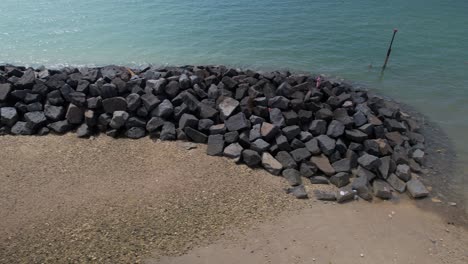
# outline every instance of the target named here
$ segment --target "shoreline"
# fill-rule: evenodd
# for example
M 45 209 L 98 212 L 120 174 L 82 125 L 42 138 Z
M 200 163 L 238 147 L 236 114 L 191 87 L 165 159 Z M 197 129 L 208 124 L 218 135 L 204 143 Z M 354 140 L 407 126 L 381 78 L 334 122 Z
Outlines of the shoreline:
M 397 102 L 386 95 L 384 98 L 395 103 L 400 107 L 407 112 L 411 112 L 411 116 L 422 120 L 421 124 L 425 127 L 423 130 L 428 140 L 431 140 L 428 150 L 432 152 L 428 159 L 431 163 L 430 166 L 439 168 L 439 171 L 444 171 L 444 176 L 443 181 L 447 182 L 451 180 L 449 175 L 453 174 L 453 166 L 455 154 L 451 143 L 444 133 L 433 123 L 429 124 L 425 120 L 425 116 L 411 108 L 411 107 Z M 436 184 L 437 180 L 437 175 L 430 177 L 424 177 L 424 180 L 428 180 L 431 185 L 435 186 L 435 191 L 444 196 L 445 199 L 449 199 L 444 202 L 450 202 L 457 198 L 449 194 L 451 194 L 449 187 Z M 180 70 L 192 68 L 198 66 L 188 65 L 183 66 L 166 66 L 154 68 L 147 68 L 149 67 L 131 70 L 140 74 L 148 70 L 156 70 L 160 69 L 169 70 Z M 444 159 L 433 159 L 434 154 L 438 154 L 435 147 L 436 145 L 449 151 L 443 153 L 449 155 Z M 458 207 L 463 211 L 466 205 L 459 199 L 457 199 Z M 306 72 L 291 72 L 291 76 L 304 74 Z M 369 92 L 369 89 L 363 88 L 370 96 L 374 96 L 374 92 Z M 329 79 L 324 79 L 324 82 L 334 82 L 332 77 Z M 232 68 L 217 65 L 216 67 L 223 67 L 227 70 Z M 431 133 L 433 132 L 426 133 L 430 130 L 433 131 L 434 129 L 438 131 Z M 90 70 L 99 69 L 101 68 L 88 68 Z M 364 90 L 360 86 L 357 91 Z M 432 170 L 428 170 L 427 174 L 432 173 Z M 41 68 L 38 70 L 46 70 L 45 68 Z M 9 66 L 7 64 L 1 67 Z M 434 140 L 439 137 L 438 141 Z M 263 71 L 259 71 L 260 75 Z M 211 67 L 209 66 L 201 66 L 204 67 Z M 72 67 L 70 72 L 73 72 Z M 118 69 L 120 66 L 116 66 Z M 340 80 L 341 83 L 344 80 Z M 435 145 L 431 143 L 437 143 Z M 428 207 L 432 207 L 429 204 Z M 61 69 L 63 70 L 68 71 L 65 69 Z

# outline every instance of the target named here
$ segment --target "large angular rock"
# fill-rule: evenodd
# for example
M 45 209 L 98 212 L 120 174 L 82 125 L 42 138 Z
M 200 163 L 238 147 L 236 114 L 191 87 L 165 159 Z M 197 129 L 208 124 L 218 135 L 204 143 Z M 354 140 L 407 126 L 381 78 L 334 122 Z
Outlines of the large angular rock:
M 195 129 L 199 127 L 198 126 L 199 120 L 193 115 L 185 113 L 185 114 L 182 115 L 179 121 L 179 129 L 185 129 L 186 127 L 190 127 Z
M 250 124 L 249 120 L 245 117 L 244 113 L 240 112 L 242 113 L 238 113 L 228 118 L 225 122 L 226 127 L 228 130 L 229 131 L 239 131 L 250 128 Z
M 163 126 L 165 121 L 162 118 L 158 117 L 153 117 L 147 122 L 146 126 L 146 130 L 150 133 L 154 132 Z
M 189 126 L 188 126 L 184 128 L 184 131 L 188 138 L 192 140 L 197 143 L 206 143 L 208 139 L 207 135 L 197 130 L 196 130 Z
M 321 152 L 320 148 L 318 144 L 318 142 L 316 138 L 313 138 L 305 143 L 305 146 L 309 152 L 311 152 L 312 155 L 319 155 Z
M 293 169 L 297 168 L 297 164 L 295 161 L 289 153 L 285 151 L 280 151 L 276 154 L 275 158 L 282 164 L 283 168 L 288 169 Z
M 123 111 L 114 111 L 113 114 L 113 116 L 109 125 L 110 125 L 111 128 L 118 129 L 124 126 L 126 122 L 129 117 L 129 115 L 127 112 Z
M 236 143 L 232 143 L 225 148 L 223 152 L 224 156 L 229 157 L 227 158 L 237 159 L 240 157 L 243 150 L 242 146 L 240 144 Z
M 368 135 L 365 133 L 361 131 L 356 129 L 351 129 L 353 130 L 345 130 L 345 134 L 346 138 L 347 138 L 353 141 L 361 143 L 362 142 L 368 138 Z
M 340 188 L 349 184 L 350 176 L 350 174 L 345 172 L 340 172 L 330 177 L 330 182 L 339 188 Z
M 396 167 L 396 171 L 395 173 L 397 177 L 406 182 L 408 182 L 411 178 L 411 170 L 409 166 L 405 164 L 401 164 Z
M 81 124 L 83 120 L 84 116 L 84 111 L 80 108 L 77 106 L 73 104 L 70 104 L 67 111 L 66 116 L 66 118 L 70 124 Z
M 326 135 L 321 135 L 315 138 L 317 139 L 320 148 L 322 152 L 326 155 L 331 155 L 335 150 L 336 145 L 336 141 Z
M 416 178 L 414 178 L 412 179 L 406 183 L 408 191 L 413 198 L 421 198 L 425 197 L 429 195 L 429 192 L 422 182 L 418 179 Z
M 332 166 L 335 170 L 337 172 L 347 172 L 351 171 L 351 160 L 346 158 L 339 160 L 333 163 Z
M 2 85 L 0 82 L 0 102 L 5 101 L 10 93 L 12 89 L 11 84 L 7 83 L 3 83 Z
M 85 138 L 90 136 L 91 134 L 91 130 L 87 124 L 83 123 L 81 126 L 80 125 L 76 131 L 77 137 L 81 138 Z
M 266 152 L 270 147 L 270 144 L 262 139 L 260 138 L 251 143 L 250 147 L 251 149 L 256 151 L 260 153 Z
M 422 164 L 424 159 L 425 153 L 421 149 L 417 149 L 411 154 L 413 155 L 411 155 L 414 160 L 420 164 Z
M 291 186 L 296 186 L 302 184 L 301 175 L 300 177 L 300 172 L 295 169 L 285 169 L 282 173 L 282 175 L 288 182 Z
M 382 180 L 378 179 L 377 179 L 373 181 L 373 190 L 374 196 L 378 197 L 382 199 L 391 199 L 392 197 L 391 186 L 386 182 Z
M 218 111 L 209 105 L 208 105 L 204 103 L 200 103 L 199 106 L 199 116 L 204 119 L 211 119 L 213 120 L 217 118 L 218 112 Z
M 357 195 L 361 198 L 367 201 L 371 201 L 372 199 L 372 192 L 369 187 L 369 182 L 367 178 L 365 177 L 357 177 L 352 183 L 352 189 L 356 191 Z
M 334 192 L 321 190 L 314 190 L 314 195 L 317 200 L 328 201 L 336 201 L 336 195 Z
M 378 168 L 378 171 L 381 177 L 385 179 L 387 179 L 387 178 L 389 174 L 390 168 L 391 158 L 390 156 L 386 156 L 381 158 L 380 157 L 381 162 Z
M 172 103 L 167 99 L 164 99 L 152 112 L 152 116 L 156 116 L 161 117 L 166 119 L 171 117 L 174 111 L 174 108 Z
M 309 161 L 303 161 L 300 165 L 300 169 L 301 176 L 306 177 L 308 178 L 313 176 L 317 172 L 317 168 Z
M 253 126 L 249 133 L 249 141 L 255 141 L 257 139 L 261 138 L 261 125 L 259 124 L 255 124 L 257 125 L 253 125 Z
M 261 163 L 261 159 L 260 155 L 256 151 L 248 149 L 242 151 L 242 158 L 245 163 L 249 166 L 252 167 L 256 166 Z
M 327 124 L 325 120 L 313 120 L 310 125 L 309 127 L 309 131 L 315 136 L 317 136 L 325 134 L 327 131 Z
M 220 112 L 220 116 L 222 120 L 225 120 L 233 114 L 239 106 L 239 101 L 238 101 L 230 97 L 226 97 L 218 106 Z
M 17 121 L 12 127 L 10 131 L 12 134 L 17 135 L 32 135 L 33 133 L 33 131 L 31 127 L 27 125 L 27 122 Z
M 344 133 L 345 129 L 345 127 L 343 123 L 339 121 L 335 120 L 332 120 L 329 125 L 328 127 L 327 134 L 329 137 L 336 138 L 340 137 Z
M 290 141 L 300 134 L 301 130 L 298 125 L 294 125 L 292 126 L 288 126 L 283 128 L 282 130 L 284 137 L 285 135 L 289 142 Z
M 262 137 L 267 141 L 274 139 L 279 130 L 280 129 L 276 126 L 267 122 L 263 122 L 261 125 L 261 127 L 260 132 Z
M 298 199 L 308 199 L 308 195 L 305 189 L 304 185 L 298 185 L 287 189 L 287 193 L 292 195 Z
M 380 166 L 381 162 L 379 158 L 375 156 L 365 153 L 365 154 L 358 158 L 358 163 L 363 167 L 366 169 L 371 170 L 375 170 Z
M 179 94 L 180 88 L 179 83 L 176 81 L 170 81 L 164 88 L 165 93 L 171 98 L 173 98 Z
M 160 102 L 159 98 L 152 94 L 145 94 L 140 97 L 141 101 L 147 112 L 150 112 L 157 107 L 157 106 Z M 103 103 L 104 105 L 104 100 Z
M 403 193 L 406 189 L 406 183 L 400 179 L 394 174 L 390 174 L 386 180 L 395 190 L 401 193 Z
M 282 113 L 280 109 L 276 108 L 272 108 L 269 113 L 270 121 L 272 124 L 280 128 L 285 126 L 286 124 Z
M 319 156 L 312 156 L 311 161 L 317 168 L 325 174 L 329 176 L 331 176 L 335 174 L 335 170 L 334 169 L 331 165 L 329 159 L 323 154 Z
M 63 121 L 59 121 L 52 123 L 51 123 L 47 126 L 48 128 L 56 133 L 61 134 L 65 133 L 71 130 L 72 129 L 72 125 L 67 122 L 69 121 L 65 120 L 61 120 Z
M 219 134 L 215 134 L 217 135 L 210 135 L 208 138 L 207 150 L 207 154 L 211 156 L 220 156 L 223 154 L 224 144 L 224 139 L 223 135 Z
M 11 127 L 18 121 L 18 113 L 15 107 L 3 107 L 1 108 L 0 109 L 0 120 L 1 124 Z
M 329 184 L 329 181 L 327 177 L 323 176 L 312 176 L 314 177 L 310 177 L 309 179 L 312 185 L 313 184 Z
M 275 138 L 275 142 L 278 147 L 279 150 L 286 151 L 290 151 L 291 149 L 291 147 L 287 139 L 284 135 L 278 134 L 277 135 Z
M 282 172 L 281 171 L 283 168 L 282 164 L 277 160 L 269 153 L 268 152 L 264 152 L 262 155 L 262 166 L 269 172 L 274 175 L 278 175 Z
M 175 125 L 171 122 L 164 122 L 164 125 L 163 125 L 161 130 L 160 139 L 163 141 L 175 140 L 177 136 Z
M 47 118 L 48 119 L 52 121 L 56 121 L 60 120 L 64 117 L 65 113 L 65 108 L 61 106 L 56 106 L 48 104 L 46 104 L 44 108 L 44 113 Z
M 310 158 L 311 157 L 311 153 L 306 149 L 308 148 L 299 148 L 290 152 L 291 155 L 296 162 L 299 163 Z
M 40 111 L 36 111 L 34 112 L 29 112 L 24 115 L 24 118 L 27 123 L 27 126 L 31 128 L 33 130 L 35 130 L 46 124 L 47 120 L 46 115 L 45 117 L 44 112 Z
M 356 194 L 356 191 L 351 188 L 351 186 L 347 186 L 340 188 L 336 193 L 336 199 L 338 203 L 342 203 L 353 200 Z
M 35 82 L 36 78 L 35 73 L 33 69 L 30 69 L 26 70 L 19 80 L 14 84 L 21 89 L 27 89 L 32 88 Z

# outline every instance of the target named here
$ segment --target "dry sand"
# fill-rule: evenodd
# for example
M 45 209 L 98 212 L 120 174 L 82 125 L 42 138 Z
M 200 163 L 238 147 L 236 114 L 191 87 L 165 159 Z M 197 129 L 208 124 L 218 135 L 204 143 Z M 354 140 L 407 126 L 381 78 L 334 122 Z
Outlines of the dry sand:
M 62 136 L 30 137 L 0 136 L 0 263 L 131 263 L 136 262 L 159 263 L 314 263 L 349 263 L 467 263 L 468 234 L 465 229 L 433 213 L 417 208 L 414 202 L 404 199 L 396 204 L 378 201 L 370 203 L 360 201 L 341 205 L 310 200 L 298 201 L 283 192 L 286 182 L 261 170 L 252 170 L 243 165 L 237 165 L 224 158 L 206 156 L 204 145 L 187 151 L 180 142 L 154 142 L 148 138 L 137 140 L 122 139 L 116 140 L 104 136 L 89 140 L 78 139 L 73 134 Z

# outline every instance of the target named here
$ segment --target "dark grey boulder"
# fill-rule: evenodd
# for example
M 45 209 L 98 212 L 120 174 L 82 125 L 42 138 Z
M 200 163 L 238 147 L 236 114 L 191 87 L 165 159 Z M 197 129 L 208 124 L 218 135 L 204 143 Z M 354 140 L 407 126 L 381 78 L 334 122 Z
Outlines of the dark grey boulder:
M 360 127 L 368 122 L 367 117 L 365 114 L 360 111 L 358 111 L 353 115 L 353 119 L 356 127 Z
M 16 108 L 12 107 L 3 107 L 1 108 L 0 109 L 0 118 L 1 124 L 11 127 L 17 122 L 19 117 Z
M 301 175 L 300 177 L 300 172 L 295 169 L 285 169 L 284 171 L 283 169 L 282 175 L 288 182 L 291 186 L 296 186 L 302 184 Z
M 164 78 L 159 78 L 161 79 L 153 80 L 147 80 L 146 83 L 146 88 L 150 90 L 155 94 L 158 95 L 163 93 L 164 91 L 165 85 L 167 84 L 167 80 Z
M 32 127 L 28 126 L 27 122 L 18 121 L 12 126 L 10 132 L 15 135 L 32 135 L 33 133 Z
M 128 118 L 125 124 L 126 128 L 137 127 L 145 128 L 146 127 L 146 123 L 145 119 L 143 119 L 139 117 L 131 117 L 129 118 Z M 86 117 L 86 112 L 85 115 Z
M 249 141 L 253 142 L 254 141 L 257 139 L 261 138 L 261 124 L 256 124 L 255 126 L 254 124 L 249 132 Z
M 6 100 L 12 89 L 12 88 L 11 84 L 7 83 L 1 83 L 0 86 L 0 102 Z
M 381 177 L 385 179 L 387 179 L 387 178 L 389 174 L 390 168 L 391 158 L 390 156 L 386 156 L 381 158 L 380 157 L 381 162 L 378 168 L 378 171 Z
M 224 144 L 225 144 L 223 135 L 219 134 L 215 134 L 217 135 L 212 135 L 208 136 L 207 150 L 207 154 L 211 156 L 220 156 L 223 154 Z
M 412 198 L 421 198 L 425 197 L 429 195 L 429 192 L 422 182 L 418 179 L 416 178 L 414 178 L 412 179 L 406 183 L 407 189 Z
M 72 129 L 72 125 L 67 122 L 69 121 L 65 120 L 61 120 L 53 123 L 51 123 L 47 126 L 48 128 L 56 133 L 61 134 L 65 133 L 71 130 Z
M 213 125 L 214 125 L 214 121 L 213 121 L 210 119 L 200 119 L 198 123 L 198 130 L 204 132 L 208 132 Z
M 309 178 L 309 179 L 312 185 L 313 184 L 328 184 L 330 183 L 327 177 L 323 176 L 313 176 Z
M 325 120 L 313 120 L 310 125 L 309 127 L 309 131 L 315 136 L 317 136 L 325 134 L 327 131 L 327 124 Z
M 65 114 L 65 108 L 61 106 L 53 106 L 55 105 L 46 104 L 44 108 L 44 113 L 47 118 L 52 121 L 57 121 L 63 119 L 63 118 Z
M 232 143 L 225 148 L 223 152 L 223 155 L 229 158 L 236 159 L 237 159 L 240 157 L 243 150 L 242 146 L 240 144 L 236 143 Z
M 327 135 L 333 138 L 337 138 L 344 134 L 345 128 L 344 124 L 341 122 L 336 120 L 332 120 L 328 126 Z
M 103 84 L 99 89 L 99 94 L 103 99 L 110 98 L 118 96 L 118 88 L 113 84 Z M 68 101 L 69 101 L 67 93 L 67 91 L 69 95 L 69 93 L 66 89 L 65 91 L 64 88 L 65 86 L 61 88 L 61 91 L 64 98 Z
M 317 200 L 328 201 L 336 201 L 336 195 L 334 192 L 330 191 L 318 190 L 314 190 L 314 195 Z
M 37 102 L 29 104 L 27 106 L 27 111 L 29 112 L 42 111 L 43 109 L 43 105 L 41 103 Z
M 365 168 L 372 171 L 373 170 L 375 170 L 380 166 L 381 162 L 379 158 L 373 155 L 372 155 L 365 153 L 365 154 L 358 158 L 358 163 Z
M 367 201 L 371 201 L 372 199 L 372 191 L 370 190 L 369 183 L 367 177 L 357 177 L 352 183 L 352 189 L 356 191 L 357 195 L 361 198 Z
M 256 151 L 260 153 L 265 152 L 270 148 L 270 144 L 262 139 L 260 138 L 251 143 L 250 147 L 251 149 Z
M 144 137 L 146 134 L 146 132 L 144 128 L 140 127 L 132 127 L 128 129 L 127 129 L 125 133 L 125 136 L 132 139 L 138 139 Z
M 194 95 L 189 92 L 184 92 L 183 95 L 183 101 L 187 106 L 190 111 L 194 112 L 198 110 L 200 102 Z
M 165 122 L 164 119 L 163 119 L 159 117 L 153 117 L 147 122 L 146 126 L 146 130 L 151 133 L 154 132 L 163 126 Z
M 211 126 L 209 130 L 211 135 L 216 134 L 225 134 L 226 132 L 226 128 L 225 124 L 219 124 Z M 248 135 L 247 137 L 247 142 L 248 140 Z M 235 132 L 237 132 L 236 130 Z
M 70 100 L 70 102 L 76 105 L 81 107 L 85 107 L 86 105 L 86 94 L 85 94 L 81 92 L 72 92 L 69 94 Z
M 184 131 L 188 138 L 192 140 L 197 143 L 206 143 L 208 139 L 207 135 L 189 126 L 184 127 Z
M 382 199 L 390 199 L 392 198 L 392 194 L 391 190 L 392 190 L 391 186 L 386 182 L 382 180 L 378 179 L 377 179 L 373 181 L 373 190 L 374 196 L 378 197 Z
M 293 158 L 288 152 L 284 151 L 279 151 L 275 157 L 276 159 L 277 160 L 282 164 L 283 168 L 288 169 L 293 169 L 297 168 L 297 164 Z
M 118 129 L 124 126 L 126 122 L 129 117 L 129 115 L 127 112 L 123 111 L 114 111 L 113 114 L 113 116 L 109 124 L 111 128 Z
M 394 174 L 390 174 L 386 180 L 395 190 L 401 193 L 403 193 L 406 189 L 406 183 L 400 179 Z
M 321 135 L 317 137 L 316 137 L 319 146 L 322 152 L 326 155 L 330 155 L 335 151 L 336 141 L 326 135 Z
M 306 149 L 308 148 L 299 148 L 290 152 L 290 154 L 297 163 L 299 163 L 310 158 L 312 154 Z
M 173 98 L 179 94 L 180 88 L 179 83 L 176 81 L 170 81 L 164 88 L 165 93 L 171 98 Z
M 84 118 L 84 110 L 79 107 L 73 104 L 70 104 L 66 113 L 66 118 L 70 124 L 81 124 Z
M 245 117 L 244 113 L 238 113 L 228 118 L 225 122 L 226 127 L 228 131 L 239 131 L 250 128 L 250 124 L 249 120 Z
M 292 150 L 292 149 L 287 139 L 284 135 L 278 134 L 277 135 L 275 138 L 275 142 L 278 147 L 279 150 L 288 151 Z
M 27 89 L 32 88 L 35 82 L 36 78 L 35 73 L 33 69 L 29 69 L 24 72 L 24 73 L 14 85 L 21 89 Z
M 200 118 L 208 119 L 212 119 L 212 120 L 216 119 L 218 115 L 218 111 L 212 107 L 204 103 L 200 103 L 199 106 L 199 114 Z
M 142 104 L 148 113 L 154 110 L 161 101 L 160 100 L 158 97 L 152 94 L 145 94 L 140 97 Z M 104 101 L 103 102 L 104 104 Z
M 422 164 L 424 160 L 425 155 L 424 151 L 423 151 L 420 149 L 416 149 L 416 150 L 412 152 L 411 156 L 414 160 L 420 164 Z
M 299 185 L 287 189 L 287 193 L 292 195 L 298 199 L 308 199 L 308 195 L 305 189 L 304 185 Z
M 313 138 L 305 143 L 305 146 L 309 152 L 313 155 L 319 155 L 321 152 L 320 148 L 318 144 L 318 142 L 316 138 Z
M 283 110 L 287 110 L 289 105 L 289 102 L 290 100 L 282 96 L 277 96 L 270 98 L 268 101 L 268 106 L 271 108 L 277 108 Z
M 339 189 L 336 193 L 336 199 L 338 203 L 342 203 L 350 201 L 354 199 L 356 194 L 356 191 L 351 188 L 352 187 L 348 185 Z
M 274 125 L 281 128 L 282 126 L 283 128 L 286 124 L 282 113 L 280 109 L 276 108 L 272 108 L 271 110 L 270 108 L 269 114 L 270 122 Z
M 152 116 L 156 116 L 164 118 L 169 118 L 172 116 L 174 109 L 174 108 L 171 102 L 167 99 L 164 99 L 152 112 Z
M 43 111 L 36 111 L 34 112 L 29 112 L 24 115 L 24 118 L 27 123 L 27 126 L 34 130 L 38 129 L 40 127 L 45 125 L 47 121 L 47 119 Z
M 160 135 L 160 139 L 163 141 L 175 140 L 177 136 L 175 125 L 171 122 L 164 122 L 164 124 L 162 127 Z
M 405 164 L 401 164 L 396 167 L 396 171 L 395 173 L 397 177 L 406 182 L 410 180 L 411 178 L 411 170 L 409 166 Z
M 127 101 L 122 97 L 111 97 L 113 98 L 108 98 L 103 100 L 102 103 L 103 108 L 106 113 L 110 113 L 111 114 L 116 111 L 126 111 L 127 109 Z
M 228 144 L 230 144 L 238 141 L 239 137 L 239 135 L 238 131 L 230 131 L 232 132 L 228 132 L 224 134 L 225 142 Z
M 353 141 L 361 143 L 362 142 L 368 138 L 368 135 L 365 133 L 359 130 L 355 129 L 350 129 L 352 130 L 345 130 L 345 134 L 346 138 L 347 138 Z
M 198 128 L 198 124 L 199 120 L 193 115 L 185 113 L 185 114 L 182 115 L 179 121 L 179 128 L 181 129 L 185 129 L 186 127 L 190 127 L 195 129 Z
M 40 136 L 44 136 L 49 134 L 50 133 L 50 129 L 46 127 L 42 127 L 37 131 L 37 135 Z
M 339 188 L 345 186 L 350 183 L 349 182 L 350 178 L 350 174 L 345 172 L 340 172 L 330 177 L 330 182 Z
M 136 111 L 141 105 L 141 99 L 139 94 L 133 93 L 131 94 L 130 94 L 126 97 L 127 107 L 129 111 Z M 89 105 L 89 102 L 88 103 Z
M 347 172 L 351 171 L 351 160 L 346 158 L 339 160 L 333 163 L 332 166 L 335 170 L 337 172 Z
M 305 144 L 303 142 L 296 138 L 295 138 L 291 141 L 291 145 L 290 143 L 292 149 L 305 148 Z
M 261 156 L 256 151 L 248 149 L 242 151 L 242 158 L 243 160 L 248 166 L 253 167 L 259 165 L 261 162 Z
M 47 94 L 47 100 L 50 104 L 55 105 L 62 105 L 64 102 L 64 98 L 62 96 L 60 91 L 59 90 L 55 90 L 50 92 Z
M 295 126 L 288 126 L 283 128 L 282 130 L 284 137 L 285 135 L 289 142 L 290 141 L 300 134 L 301 130 L 298 125 L 293 125 Z
M 313 164 L 309 161 L 303 161 L 300 165 L 299 171 L 300 169 L 301 176 L 306 177 L 308 178 L 314 176 L 317 171 L 317 169 L 314 164 Z

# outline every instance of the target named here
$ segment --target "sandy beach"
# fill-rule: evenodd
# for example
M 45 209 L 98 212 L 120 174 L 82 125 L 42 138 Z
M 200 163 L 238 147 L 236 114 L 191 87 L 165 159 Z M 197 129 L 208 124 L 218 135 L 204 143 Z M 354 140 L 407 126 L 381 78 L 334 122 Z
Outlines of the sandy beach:
M 117 140 L 104 136 L 83 140 L 71 134 L 63 136 L 28 137 L 0 136 L 0 175 L 2 182 L 0 189 L 0 263 L 139 263 L 318 263 L 467 263 L 468 233 L 461 224 L 431 211 L 418 208 L 419 201 L 403 198 L 399 201 L 356 201 L 344 204 L 324 203 L 312 199 L 300 201 L 284 193 L 285 180 L 271 175 L 262 170 L 253 170 L 244 165 L 237 165 L 225 158 L 207 156 L 204 144 L 188 150 L 185 142 L 155 142 L 147 138 L 139 140 L 121 139 Z M 317 187 L 306 185 L 308 192 Z

